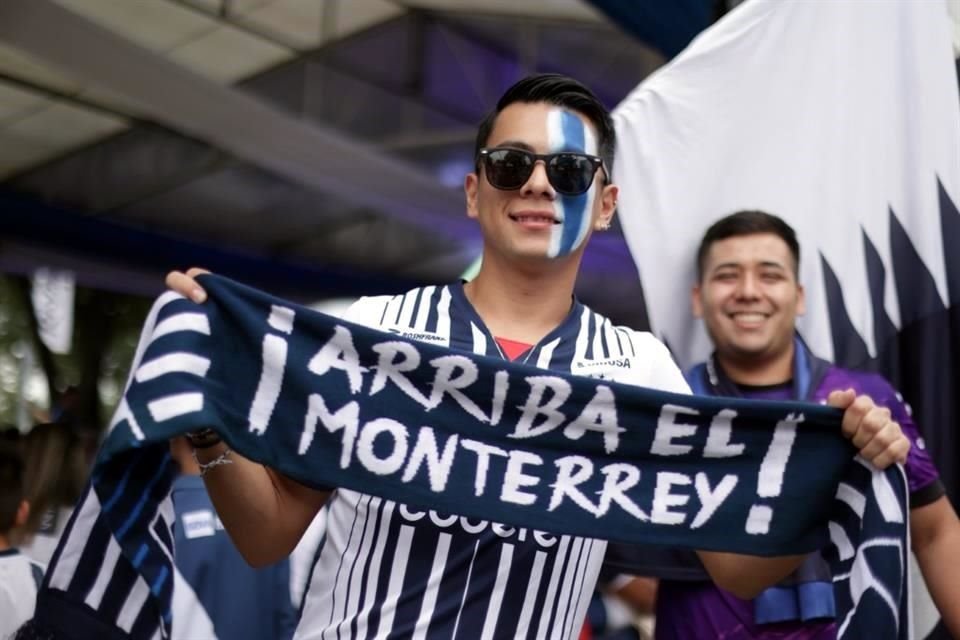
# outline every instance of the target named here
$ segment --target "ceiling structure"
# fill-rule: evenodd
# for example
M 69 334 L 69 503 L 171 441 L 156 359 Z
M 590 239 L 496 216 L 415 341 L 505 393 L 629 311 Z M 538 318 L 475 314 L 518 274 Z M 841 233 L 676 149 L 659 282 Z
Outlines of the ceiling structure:
M 164 270 L 198 264 L 298 299 L 398 290 L 414 283 L 454 280 L 479 254 L 479 231 L 463 212 L 462 179 L 470 169 L 475 126 L 507 86 L 530 71 L 558 71 L 582 79 L 611 107 L 665 59 L 619 29 L 580 0 L 415 0 L 3 0 L 0 9 L 0 270 L 26 271 L 42 263 L 76 270 L 81 283 L 149 293 L 159 291 Z M 582 299 L 623 322 L 642 326 L 636 271 L 618 228 L 592 239 L 577 290 Z

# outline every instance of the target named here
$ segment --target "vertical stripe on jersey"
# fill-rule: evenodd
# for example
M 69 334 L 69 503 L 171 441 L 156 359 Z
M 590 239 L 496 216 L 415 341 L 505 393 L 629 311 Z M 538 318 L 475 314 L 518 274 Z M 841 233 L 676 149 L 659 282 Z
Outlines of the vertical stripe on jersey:
M 540 347 L 536 362 L 536 367 L 549 370 L 554 351 L 560 342 L 561 338 L 559 337 Z
M 472 352 L 478 354 L 486 354 L 488 346 L 487 343 L 487 338 L 484 332 L 471 321 L 470 326 L 472 337 Z
M 451 319 L 450 315 L 451 295 L 448 287 L 445 286 L 440 289 L 440 299 L 436 306 L 437 318 L 435 333 L 446 338 L 448 347 L 452 343 L 451 336 Z
M 592 357 L 596 360 L 601 360 L 610 356 L 604 347 L 602 324 L 602 318 L 596 313 L 592 314 L 593 338 L 593 350 Z
M 584 307 L 581 315 L 580 324 L 580 328 L 575 343 L 575 347 L 573 359 L 574 362 L 587 359 L 587 351 L 589 344 L 589 336 L 591 313 L 589 309 Z
M 412 327 L 413 321 L 413 315 L 417 300 L 422 289 L 415 289 L 403 295 L 403 300 L 397 323 L 401 327 Z
M 577 605 L 573 608 L 574 614 L 572 620 L 574 624 L 582 625 L 587 613 L 587 609 L 591 600 L 593 589 L 587 588 L 587 584 L 594 584 L 600 569 L 597 568 L 596 574 L 587 575 L 589 558 L 594 554 L 594 545 L 603 545 L 603 549 L 606 549 L 605 542 L 590 539 L 585 542 L 586 551 L 584 554 L 584 566 L 579 574 L 580 582 L 580 590 L 575 601 Z M 575 636 L 580 627 L 571 627 L 571 637 Z
M 547 556 L 545 552 L 537 550 L 523 602 L 521 618 L 518 621 L 515 637 L 520 638 L 524 638 L 528 637 L 530 623 L 535 607 L 536 599 L 542 584 L 543 571 Z
M 396 295 L 391 298 L 387 304 L 384 315 L 385 323 L 388 327 L 396 326 L 398 323 L 400 311 L 404 296 L 400 295 Z
M 389 533 L 392 516 L 396 503 L 389 501 L 385 501 L 383 507 L 376 536 L 376 544 L 367 571 L 367 581 L 365 589 L 365 602 L 357 621 L 357 638 L 366 638 L 369 618 L 372 609 L 375 605 L 380 573 L 386 544 L 389 539 Z
M 603 326 L 604 339 L 608 350 L 608 357 L 615 358 L 622 357 L 623 354 L 612 322 L 608 319 L 604 319 Z
M 557 614 L 555 624 L 553 629 L 554 637 L 567 637 L 563 632 L 569 617 L 573 614 L 570 610 L 570 601 L 572 581 L 582 560 L 583 538 L 574 538 L 568 562 L 565 568 L 561 591 L 557 603 Z
M 576 633 L 580 629 L 575 625 L 579 624 L 582 625 L 582 618 L 578 615 L 581 608 L 581 599 L 583 595 L 583 583 L 582 579 L 586 571 L 586 566 L 589 559 L 593 540 L 589 539 L 583 539 L 580 556 L 573 574 L 570 581 L 572 587 L 574 583 L 572 578 L 576 576 L 580 585 L 578 589 L 571 588 L 570 597 L 565 607 L 566 620 L 564 624 L 564 633 L 565 637 L 570 638 L 575 637 Z
M 492 640 L 495 631 L 505 590 L 507 585 L 513 558 L 514 544 L 502 544 L 497 576 L 488 606 L 483 628 L 481 635 L 481 640 Z
M 400 528 L 394 554 L 387 591 L 386 598 L 381 608 L 381 616 L 376 638 L 379 640 L 387 638 L 393 626 L 393 622 L 404 580 L 414 532 L 414 528 L 408 525 L 402 525 Z
M 366 505 L 363 509 L 363 524 L 360 536 L 351 536 L 350 544 L 356 550 L 349 550 L 343 556 L 351 562 L 348 575 L 344 577 L 343 583 L 347 590 L 344 615 L 337 631 L 338 637 L 352 637 L 349 627 L 350 623 L 355 620 L 360 606 L 361 592 L 363 581 L 363 570 L 366 565 L 377 521 L 376 515 L 383 499 L 366 496 Z
M 474 566 L 479 548 L 480 543 L 479 538 L 475 543 L 472 557 L 468 569 L 460 603 L 454 623 L 453 630 L 451 634 L 451 640 L 455 640 L 466 601 Z
M 619 327 L 617 330 L 618 334 L 621 338 L 621 343 L 623 347 L 625 355 L 636 356 L 636 352 L 629 331 L 623 327 Z M 629 354 L 627 353 L 627 349 L 629 349 Z
M 352 566 L 357 552 L 357 542 L 362 536 L 364 525 L 363 521 L 358 525 L 362 510 L 361 499 L 354 505 L 352 523 L 345 543 L 341 546 L 342 550 L 333 579 L 333 585 L 331 597 L 332 614 L 330 631 L 334 622 L 344 620 L 347 606 L 349 582 L 349 570 Z M 322 638 L 339 636 L 339 627 L 335 635 L 322 634 Z
M 436 286 L 428 286 L 422 289 L 414 323 L 413 329 L 418 332 L 423 332 L 426 330 L 428 317 L 433 304 L 433 297 Z
M 414 633 L 412 637 L 417 640 L 422 640 L 426 638 L 426 634 L 433 616 L 441 583 L 446 565 L 452 536 L 443 532 L 438 538 L 436 550 L 430 574 L 423 597 L 421 609 L 416 624 Z
M 553 613 L 557 588 L 568 555 L 570 540 L 570 536 L 562 536 L 559 542 L 552 569 L 547 591 L 543 605 L 540 622 L 537 632 L 537 640 L 546 640 L 548 630 Z

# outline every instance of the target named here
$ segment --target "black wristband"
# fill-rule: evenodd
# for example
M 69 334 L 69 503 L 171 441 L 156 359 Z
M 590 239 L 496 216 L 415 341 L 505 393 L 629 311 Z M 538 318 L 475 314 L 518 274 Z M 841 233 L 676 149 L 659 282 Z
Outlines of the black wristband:
M 184 433 L 194 449 L 205 449 L 219 444 L 223 440 L 212 428 L 204 428 L 197 431 Z

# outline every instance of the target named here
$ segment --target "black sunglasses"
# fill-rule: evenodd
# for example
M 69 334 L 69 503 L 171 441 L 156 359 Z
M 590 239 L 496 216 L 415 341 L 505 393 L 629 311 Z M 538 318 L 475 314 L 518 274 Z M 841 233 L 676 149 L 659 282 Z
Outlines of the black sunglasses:
M 478 153 L 478 165 L 482 160 L 488 182 L 494 187 L 501 190 L 515 190 L 521 188 L 529 179 L 538 160 L 544 161 L 548 181 L 558 193 L 566 195 L 580 195 L 590 188 L 596 173 L 603 165 L 603 160 L 595 156 L 574 152 L 563 152 L 548 154 L 536 154 L 523 149 L 502 147 L 500 148 L 483 148 Z

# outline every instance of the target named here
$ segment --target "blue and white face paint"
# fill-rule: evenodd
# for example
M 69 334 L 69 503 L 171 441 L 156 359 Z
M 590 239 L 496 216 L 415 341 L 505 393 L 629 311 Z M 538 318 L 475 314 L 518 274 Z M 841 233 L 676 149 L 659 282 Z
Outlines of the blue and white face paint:
M 592 221 L 592 207 L 596 191 L 596 181 L 587 192 L 574 196 L 559 194 L 555 204 L 556 215 L 561 222 L 552 229 L 550 242 L 547 252 L 548 258 L 556 258 L 568 255 L 579 248 L 584 242 L 589 232 Z M 595 135 L 576 114 L 558 108 L 550 110 L 547 117 L 547 130 L 550 152 L 569 151 L 597 155 L 597 143 Z

